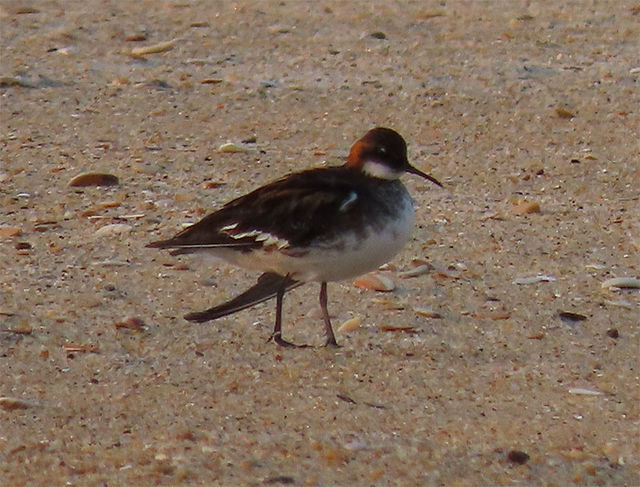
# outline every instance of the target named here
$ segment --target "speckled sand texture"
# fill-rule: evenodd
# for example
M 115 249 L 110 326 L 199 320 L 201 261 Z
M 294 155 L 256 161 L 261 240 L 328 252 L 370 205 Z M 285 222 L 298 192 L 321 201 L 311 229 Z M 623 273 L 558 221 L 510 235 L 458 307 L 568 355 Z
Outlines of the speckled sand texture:
M 267 485 L 331 486 L 640 485 L 640 290 L 601 286 L 610 277 L 640 278 L 640 3 L 619 1 L 295 1 L 1 0 L 0 9 L 0 482 L 2 486 Z M 152 240 L 170 236 L 232 198 L 291 171 L 316 166 L 341 164 L 352 142 L 376 125 L 392 126 L 408 140 L 412 163 L 443 181 L 445 190 L 414 177 L 404 178 L 418 206 L 415 232 L 408 246 L 380 275 L 396 289 L 385 293 L 356 287 L 353 282 L 329 284 L 329 305 L 342 349 L 282 349 L 267 341 L 275 314 L 272 302 L 208 324 L 190 324 L 181 317 L 232 297 L 254 283 L 258 274 L 144 248 Z M 323 344 L 317 285 L 307 285 L 286 296 L 284 334 L 298 343 Z M 97 171 L 119 178 L 112 186 L 68 186 L 73 177 Z

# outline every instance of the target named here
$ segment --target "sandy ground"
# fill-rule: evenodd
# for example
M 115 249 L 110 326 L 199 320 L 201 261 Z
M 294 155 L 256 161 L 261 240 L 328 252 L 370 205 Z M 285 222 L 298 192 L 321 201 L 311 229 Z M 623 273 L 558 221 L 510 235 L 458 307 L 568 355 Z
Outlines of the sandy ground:
M 0 397 L 0 484 L 13 486 L 126 485 L 640 485 L 639 291 L 601 287 L 612 277 L 640 277 L 640 5 L 616 1 L 421 2 L 255 1 L 0 1 Z M 203 326 L 184 321 L 183 314 L 216 304 L 253 284 L 257 274 L 143 248 L 149 241 L 170 236 L 228 200 L 292 170 L 341 163 L 353 141 L 376 125 L 392 126 L 407 138 L 412 162 L 444 182 L 444 191 L 416 178 L 405 178 L 418 207 L 415 231 L 409 246 L 383 271 L 397 286 L 390 294 L 363 290 L 348 282 L 329 285 L 330 306 L 336 328 L 349 319 L 361 320 L 359 327 L 337 334 L 343 348 L 282 349 L 265 342 L 272 328 L 273 302 Z M 316 284 L 289 293 L 285 302 L 285 336 L 300 343 L 323 343 Z M 91 170 L 118 176 L 116 187 L 69 187 L 71 178 Z M 416 259 L 428 262 L 426 273 L 403 279 Z M 230 141 L 247 150 L 221 154 L 219 146 Z

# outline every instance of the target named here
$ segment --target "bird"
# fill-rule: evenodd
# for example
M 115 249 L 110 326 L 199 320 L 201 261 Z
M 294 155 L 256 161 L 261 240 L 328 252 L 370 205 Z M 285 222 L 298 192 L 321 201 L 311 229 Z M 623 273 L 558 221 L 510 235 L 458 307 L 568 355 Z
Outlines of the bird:
M 353 278 L 374 270 L 391 260 L 404 246 L 410 238 L 415 213 L 412 198 L 399 178 L 405 173 L 415 174 L 441 187 L 440 181 L 409 164 L 406 142 L 400 134 L 391 128 L 377 127 L 370 130 L 352 145 L 345 163 L 340 166 L 313 168 L 289 174 L 235 199 L 169 239 L 150 242 L 147 247 L 171 250 L 172 255 L 199 253 L 209 254 L 233 265 L 263 272 L 256 284 L 231 300 L 203 311 L 186 314 L 185 320 L 200 323 L 220 318 L 276 297 L 275 325 L 269 339 L 284 347 L 303 347 L 282 338 L 282 317 L 283 299 L 286 292 L 308 282 L 320 282 L 319 300 L 326 338 L 325 346 L 338 347 L 327 307 L 327 283 Z

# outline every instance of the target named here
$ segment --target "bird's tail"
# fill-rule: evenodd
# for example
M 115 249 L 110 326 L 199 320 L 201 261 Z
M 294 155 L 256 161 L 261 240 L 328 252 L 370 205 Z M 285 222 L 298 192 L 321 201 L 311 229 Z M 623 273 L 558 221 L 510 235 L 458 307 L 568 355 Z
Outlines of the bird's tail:
M 203 311 L 190 313 L 184 316 L 186 320 L 200 323 L 220 318 L 263 302 L 275 297 L 279 290 L 283 289 L 286 291 L 293 289 L 303 284 L 303 282 L 295 280 L 287 276 L 267 272 L 261 275 L 256 284 L 241 294 L 226 302 Z

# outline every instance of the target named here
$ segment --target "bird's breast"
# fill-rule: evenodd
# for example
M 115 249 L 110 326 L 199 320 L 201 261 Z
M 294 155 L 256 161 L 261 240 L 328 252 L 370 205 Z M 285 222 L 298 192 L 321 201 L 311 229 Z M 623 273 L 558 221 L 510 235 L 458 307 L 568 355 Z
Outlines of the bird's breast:
M 354 228 L 350 231 L 336 234 L 311 247 L 292 259 L 290 272 L 294 278 L 306 281 L 337 281 L 352 278 L 374 270 L 392 259 L 405 245 L 410 238 L 414 219 L 414 208 L 410 197 L 406 193 L 406 197 L 401 198 L 393 212 L 380 211 L 369 215 L 361 228 Z

